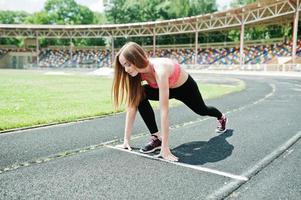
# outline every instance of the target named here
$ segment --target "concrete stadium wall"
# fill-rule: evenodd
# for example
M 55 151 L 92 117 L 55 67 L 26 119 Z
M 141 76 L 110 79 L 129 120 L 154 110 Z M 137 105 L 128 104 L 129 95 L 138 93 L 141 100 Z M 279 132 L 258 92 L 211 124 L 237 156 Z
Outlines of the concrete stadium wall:
M 0 68 L 6 68 L 19 69 L 23 69 L 26 64 L 30 63 L 34 62 L 36 55 L 35 53 L 29 52 L 9 52 L 7 55 L 3 56 L 0 60 Z

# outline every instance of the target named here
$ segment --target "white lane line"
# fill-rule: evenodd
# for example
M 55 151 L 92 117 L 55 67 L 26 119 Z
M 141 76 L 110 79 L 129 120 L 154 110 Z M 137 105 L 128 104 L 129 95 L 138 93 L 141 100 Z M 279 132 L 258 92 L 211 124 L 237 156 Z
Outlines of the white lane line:
M 301 91 L 301 88 L 293 88 L 292 90 L 299 92 Z
M 157 160 L 169 163 L 175 165 L 184 167 L 200 171 L 214 174 L 219 175 L 230 178 L 242 181 L 248 181 L 248 178 L 246 177 L 233 174 L 212 169 L 199 166 L 191 165 L 185 163 L 168 161 L 158 157 L 152 156 L 145 154 L 139 153 L 134 151 L 130 151 L 126 149 L 117 148 L 117 147 L 109 145 L 105 145 L 105 147 L 106 147 L 117 150 L 133 154 L 143 157 L 149 158 L 150 159 Z
M 261 171 L 265 168 L 280 156 L 292 146 L 301 139 L 301 131 L 299 131 L 299 132 L 289 139 L 283 144 L 266 156 L 250 168 L 246 170 L 243 174 L 244 176 L 249 178 L 250 179 L 255 176 Z M 242 185 L 247 183 L 239 180 L 234 180 L 220 188 L 213 193 L 205 199 L 213 199 L 215 200 L 224 199 L 230 195 L 237 189 Z
M 288 139 L 285 143 L 281 145 L 276 149 L 262 159 L 252 167 L 246 170 L 243 174 L 248 177 L 251 177 L 256 175 L 256 174 L 267 166 L 281 155 L 288 149 L 293 145 L 300 139 L 301 139 L 301 131 L 300 131 L 295 134 L 295 135 Z

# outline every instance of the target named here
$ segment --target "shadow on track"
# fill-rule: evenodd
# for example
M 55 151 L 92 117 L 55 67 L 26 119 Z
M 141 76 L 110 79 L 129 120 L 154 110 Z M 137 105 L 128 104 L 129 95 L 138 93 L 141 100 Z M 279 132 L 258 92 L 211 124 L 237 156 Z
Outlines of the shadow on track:
M 179 162 L 194 165 L 202 165 L 209 162 L 216 162 L 224 159 L 231 155 L 234 148 L 234 146 L 230 144 L 229 144 L 226 138 L 230 137 L 233 135 L 233 131 L 234 130 L 230 129 L 224 133 L 215 137 L 212 138 L 208 141 L 195 141 L 183 144 L 173 149 L 172 151 L 178 158 L 179 156 Z

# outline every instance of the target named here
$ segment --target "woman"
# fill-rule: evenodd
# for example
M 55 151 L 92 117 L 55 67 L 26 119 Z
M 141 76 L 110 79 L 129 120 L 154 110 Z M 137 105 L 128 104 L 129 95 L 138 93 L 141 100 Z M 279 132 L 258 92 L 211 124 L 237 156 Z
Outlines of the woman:
M 118 108 L 125 98 L 127 108 L 125 124 L 124 141 L 119 147 L 131 150 L 130 143 L 131 132 L 137 111 L 138 110 L 151 134 L 151 141 L 139 150 L 144 153 L 153 152 L 158 149 L 161 149 L 160 156 L 164 159 L 172 161 L 178 161 L 178 158 L 171 153 L 168 142 L 169 132 L 169 99 L 174 98 L 181 101 L 196 113 L 202 116 L 208 115 L 218 119 L 218 126 L 216 131 L 222 133 L 226 131 L 226 126 L 227 118 L 220 111 L 213 107 L 206 106 L 196 83 L 188 73 L 182 69 L 179 64 L 168 58 L 149 58 L 143 48 L 134 42 L 129 42 L 123 46 L 117 54 L 114 61 L 114 76 L 112 92 L 115 108 Z M 161 122 L 161 134 L 159 133 L 155 119 L 154 112 L 148 100 L 155 100 L 159 101 Z M 146 81 L 147 84 L 142 85 L 142 81 Z

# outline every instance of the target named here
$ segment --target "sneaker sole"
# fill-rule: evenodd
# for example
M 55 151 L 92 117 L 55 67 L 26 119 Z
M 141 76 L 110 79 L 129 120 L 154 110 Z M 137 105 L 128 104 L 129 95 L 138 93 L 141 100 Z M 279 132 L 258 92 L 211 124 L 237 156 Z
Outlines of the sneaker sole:
M 145 154 L 151 153 L 162 148 L 161 147 L 160 145 L 159 147 L 157 147 L 153 149 L 148 151 L 144 151 L 141 149 L 138 151 Z
M 223 131 L 216 130 L 216 133 L 224 133 L 229 129 L 226 129 Z

